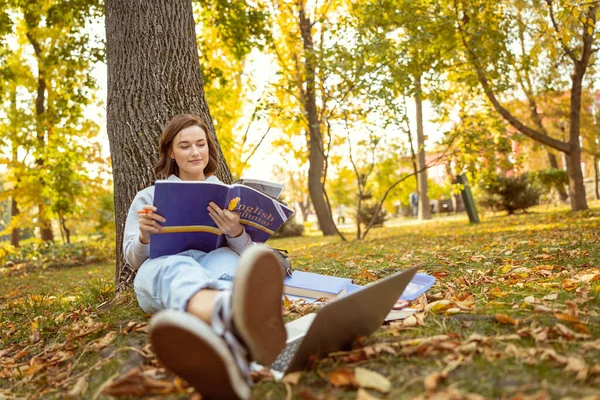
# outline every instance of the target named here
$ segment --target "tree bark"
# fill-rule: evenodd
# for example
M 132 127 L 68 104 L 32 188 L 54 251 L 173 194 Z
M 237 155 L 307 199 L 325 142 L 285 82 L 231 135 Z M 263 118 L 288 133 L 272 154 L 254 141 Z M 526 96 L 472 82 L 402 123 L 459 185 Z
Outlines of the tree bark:
M 138 191 L 153 184 L 155 180 L 153 168 L 158 156 L 158 141 L 162 130 L 173 116 L 183 113 L 198 115 L 208 123 L 212 137 L 216 138 L 204 92 L 191 0 L 158 1 L 126 0 L 107 0 L 105 16 L 107 68 L 108 73 L 107 128 L 110 144 L 114 183 L 116 235 L 116 293 L 131 285 L 135 273 L 124 261 L 122 251 L 123 232 L 127 213 L 133 198 Z M 216 175 L 226 183 L 231 183 L 231 176 L 217 140 L 219 155 L 219 170 Z
M 34 50 L 37 62 L 38 72 L 38 82 L 35 106 L 37 149 L 36 164 L 41 175 L 39 181 L 40 185 L 39 192 L 43 194 L 43 189 L 46 183 L 43 177 L 45 160 L 44 159 L 44 154 L 46 142 L 46 131 L 47 125 L 45 119 L 45 97 L 47 86 L 45 78 L 45 73 L 43 65 L 44 61 L 41 46 L 34 36 L 28 31 L 26 35 Z M 53 241 L 54 237 L 50 220 L 46 217 L 46 205 L 42 196 L 38 206 L 38 224 L 40 231 L 40 238 L 44 241 Z
M 547 155 L 549 163 L 550 168 L 555 169 L 559 169 L 559 165 L 557 160 L 556 155 L 549 151 L 547 151 Z M 557 190 L 561 201 L 565 204 L 568 199 L 568 195 L 564 188 L 565 187 L 561 185 L 557 187 Z
M 430 203 L 428 195 L 428 175 L 426 167 L 425 148 L 425 141 L 423 124 L 422 101 L 422 95 L 421 76 L 419 75 L 415 77 L 415 97 L 417 124 L 417 142 L 418 148 L 417 167 L 420 172 L 417 175 L 419 202 L 419 209 L 418 214 L 420 220 L 427 220 L 432 219 Z
M 580 133 L 582 86 L 585 70 L 581 68 L 581 64 L 576 63 L 574 72 L 572 75 L 572 86 L 570 100 L 570 116 L 569 137 L 570 151 L 567 155 L 567 170 L 569 177 L 569 196 L 572 210 L 576 211 L 588 209 L 583 173 L 581 167 L 581 156 Z
M 11 232 L 11 245 L 17 247 L 19 247 L 20 243 L 20 229 L 14 226 Z M 13 198 L 11 198 L 11 219 L 19 215 L 19 211 L 17 201 Z
M 599 166 L 598 168 L 599 158 L 596 156 L 593 157 L 594 169 L 594 183 L 596 200 L 600 200 L 600 196 L 599 179 L 600 181 L 599 172 Z
M 305 93 L 303 97 L 303 103 L 308 121 L 309 143 L 309 156 L 308 187 L 312 203 L 316 213 L 320 228 L 324 235 L 333 235 L 337 233 L 334 221 L 330 210 L 326 203 L 323 185 L 323 176 L 325 164 L 325 155 L 323 147 L 323 140 L 321 130 L 321 121 L 319 121 L 316 104 L 316 89 L 315 82 L 316 70 L 311 29 L 312 25 L 310 20 L 305 16 L 303 7 L 299 9 L 299 26 L 302 34 L 306 74 L 305 78 L 306 86 Z

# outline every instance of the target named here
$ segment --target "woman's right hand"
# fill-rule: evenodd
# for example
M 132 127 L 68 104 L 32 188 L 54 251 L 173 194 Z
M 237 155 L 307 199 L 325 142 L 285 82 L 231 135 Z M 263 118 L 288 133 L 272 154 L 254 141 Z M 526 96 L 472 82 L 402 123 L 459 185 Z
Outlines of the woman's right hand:
M 140 216 L 139 221 L 140 236 L 139 237 L 140 242 L 147 245 L 150 241 L 150 235 L 155 233 L 159 233 L 163 227 L 158 222 L 165 223 L 166 219 L 160 215 L 156 213 L 157 208 L 151 205 L 146 205 L 143 209 L 137 211 Z

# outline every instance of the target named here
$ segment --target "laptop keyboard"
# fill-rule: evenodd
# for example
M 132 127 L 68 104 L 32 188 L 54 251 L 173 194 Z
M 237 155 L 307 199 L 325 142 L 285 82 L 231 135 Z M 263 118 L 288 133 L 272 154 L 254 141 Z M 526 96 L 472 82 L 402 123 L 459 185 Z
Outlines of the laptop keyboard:
M 301 344 L 304 337 L 300 337 L 292 342 L 287 343 L 284 348 L 275 360 L 270 366 L 271 369 L 284 373 L 289 365 Z

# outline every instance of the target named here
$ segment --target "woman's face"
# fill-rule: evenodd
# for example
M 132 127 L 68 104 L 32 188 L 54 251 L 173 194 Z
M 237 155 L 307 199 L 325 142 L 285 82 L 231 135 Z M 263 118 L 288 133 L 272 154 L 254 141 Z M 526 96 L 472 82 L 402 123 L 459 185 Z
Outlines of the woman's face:
M 179 168 L 179 178 L 183 180 L 205 180 L 204 170 L 208 163 L 209 159 L 209 151 L 205 132 L 198 126 L 194 125 L 181 130 L 175 137 L 172 144 L 171 154 L 171 158 L 174 158 Z

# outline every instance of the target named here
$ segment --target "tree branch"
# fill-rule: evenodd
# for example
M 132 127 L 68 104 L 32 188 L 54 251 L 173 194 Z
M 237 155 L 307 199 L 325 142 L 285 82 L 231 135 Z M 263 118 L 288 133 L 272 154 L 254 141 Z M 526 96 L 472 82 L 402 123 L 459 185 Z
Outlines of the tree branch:
M 458 18 L 457 12 L 455 13 L 458 28 L 461 39 L 467 51 L 469 57 L 472 63 L 475 68 L 478 79 L 482 86 L 487 97 L 499 114 L 513 127 L 523 134 L 543 144 L 565 153 L 569 154 L 571 148 L 570 144 L 545 135 L 525 125 L 509 112 L 506 108 L 501 105 L 496 96 L 475 53 L 472 48 L 468 45 L 463 28 L 462 23 Z M 458 8 L 455 0 L 455 12 Z
M 546 0 L 546 2 L 549 8 L 549 12 L 552 23 L 557 35 L 560 35 L 560 29 L 556 20 L 553 9 L 552 4 L 552 0 Z M 560 37 L 557 37 L 557 38 L 561 44 L 566 53 L 567 53 L 574 63 L 578 64 L 578 60 L 575 54 L 572 49 L 571 49 L 564 43 Z

